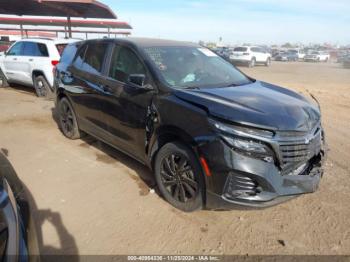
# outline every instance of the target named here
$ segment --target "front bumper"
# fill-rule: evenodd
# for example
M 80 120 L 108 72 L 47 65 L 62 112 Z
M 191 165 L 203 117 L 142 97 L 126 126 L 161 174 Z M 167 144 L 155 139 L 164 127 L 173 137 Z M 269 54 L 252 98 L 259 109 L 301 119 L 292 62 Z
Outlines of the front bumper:
M 283 172 L 273 163 L 247 156 L 230 148 L 226 143 L 219 139 L 202 146 L 200 150 L 202 155 L 206 159 L 211 170 L 212 175 L 206 178 L 206 207 L 209 209 L 230 209 L 239 207 L 267 207 L 275 205 L 305 193 L 311 193 L 317 190 L 321 178 L 323 174 L 323 163 L 325 160 L 325 151 L 323 148 L 319 154 L 310 159 L 304 169 L 298 174 L 292 174 L 292 172 Z
M 275 61 L 288 61 L 288 58 L 286 57 L 277 57 L 276 56 Z
M 304 61 L 309 62 L 316 62 L 320 60 L 316 57 L 306 57 L 305 56 Z

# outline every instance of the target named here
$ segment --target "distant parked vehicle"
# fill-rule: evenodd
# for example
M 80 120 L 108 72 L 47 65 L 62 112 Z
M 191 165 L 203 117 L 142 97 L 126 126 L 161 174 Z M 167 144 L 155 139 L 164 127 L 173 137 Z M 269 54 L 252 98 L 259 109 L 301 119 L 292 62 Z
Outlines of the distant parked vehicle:
M 250 67 L 254 67 L 257 64 L 263 64 L 268 67 L 271 63 L 271 54 L 267 52 L 262 48 L 261 47 L 249 46 L 242 46 L 240 47 L 235 47 L 229 58 L 232 63 L 237 64 L 244 64 Z
M 275 55 L 275 61 L 298 61 L 299 59 L 298 55 L 297 53 L 288 51 L 289 52 L 283 52 L 279 53 L 276 57 Z
M 288 52 L 295 54 L 298 58 L 298 60 L 303 60 L 305 56 L 305 52 L 299 49 L 290 49 Z
M 350 53 L 344 53 L 346 52 L 338 54 L 336 62 L 339 63 L 344 63 L 345 59 L 346 61 L 347 59 L 350 55 Z
M 4 52 L 5 51 L 11 46 L 11 42 L 5 41 L 0 41 L 0 52 Z
M 330 59 L 330 55 L 328 53 L 320 51 L 314 51 L 309 54 L 306 54 L 304 58 L 304 61 L 319 62 L 326 62 Z
M 53 93 L 53 69 L 59 61 L 62 53 L 67 44 L 73 42 L 78 41 L 73 39 L 57 39 L 57 40 L 45 38 L 31 38 L 23 39 L 16 42 L 5 52 L 0 53 L 0 87 L 5 87 L 12 83 L 17 83 L 35 87 L 34 88 L 38 97 L 50 97 Z
M 350 55 L 348 55 L 345 59 L 344 57 L 343 66 L 346 68 L 350 68 Z

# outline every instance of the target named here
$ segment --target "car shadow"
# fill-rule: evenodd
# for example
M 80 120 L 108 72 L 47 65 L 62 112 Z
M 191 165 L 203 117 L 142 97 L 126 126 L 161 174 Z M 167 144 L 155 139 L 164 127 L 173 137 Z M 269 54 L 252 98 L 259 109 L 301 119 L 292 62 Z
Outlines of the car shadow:
M 139 188 L 139 194 L 142 196 L 146 195 L 153 189 L 156 194 L 162 198 L 163 198 L 158 188 L 153 174 L 149 168 L 143 164 L 131 157 L 95 138 L 87 134 L 85 134 L 81 139 L 82 143 L 79 145 L 82 147 L 92 147 L 101 151 L 101 154 L 96 154 L 96 161 L 102 162 L 106 164 L 113 164 L 119 162 L 135 172 L 138 175 L 136 176 L 129 174 L 129 175 L 137 184 Z M 58 115 L 56 111 L 55 107 L 51 108 L 52 117 L 60 130 Z
M 41 261 L 65 261 L 74 262 L 79 261 L 79 252 L 74 237 L 67 229 L 63 223 L 61 214 L 50 209 L 39 209 L 31 192 L 25 184 L 21 181 L 12 165 L 7 158 L 8 152 L 5 155 L 1 149 L 0 156 L 0 175 L 5 177 L 11 188 L 16 198 L 22 219 L 27 232 L 27 237 L 30 255 L 30 261 L 38 261 L 39 253 Z M 59 243 L 59 247 L 44 244 L 43 226 L 44 222 L 50 223 L 55 229 Z
M 18 92 L 34 96 L 36 97 L 37 96 L 35 91 L 34 87 L 27 86 L 19 84 L 11 84 L 8 88 Z

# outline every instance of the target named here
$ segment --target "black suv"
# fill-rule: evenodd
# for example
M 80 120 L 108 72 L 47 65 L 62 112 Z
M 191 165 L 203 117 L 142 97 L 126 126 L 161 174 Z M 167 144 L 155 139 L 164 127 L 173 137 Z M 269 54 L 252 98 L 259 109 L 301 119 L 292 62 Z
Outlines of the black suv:
M 232 207 L 237 204 L 254 207 L 267 207 L 298 195 L 315 191 L 322 175 L 323 149 L 324 140 L 319 107 L 295 92 L 270 84 L 252 79 L 209 50 L 196 44 L 173 41 L 136 38 L 116 39 L 90 40 L 69 45 L 65 50 L 55 73 L 56 103 L 60 126 L 64 135 L 71 139 L 79 139 L 83 133 L 87 133 L 122 151 L 148 166 L 153 170 L 160 191 L 166 200 L 181 210 L 192 211 L 205 207 L 213 209 Z

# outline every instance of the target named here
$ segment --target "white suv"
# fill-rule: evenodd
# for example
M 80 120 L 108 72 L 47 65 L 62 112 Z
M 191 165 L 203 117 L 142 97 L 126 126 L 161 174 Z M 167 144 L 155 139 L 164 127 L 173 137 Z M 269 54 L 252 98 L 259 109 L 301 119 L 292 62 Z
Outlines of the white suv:
M 230 61 L 235 64 L 243 64 L 241 63 L 248 65 L 249 67 L 253 67 L 258 63 L 268 66 L 271 64 L 271 54 L 265 51 L 263 48 L 254 46 L 243 46 L 239 47 L 235 47 L 232 52 L 230 56 Z
M 16 42 L 5 52 L 0 52 L 0 87 L 5 87 L 9 85 L 9 83 L 16 83 L 33 86 L 38 96 L 50 97 L 53 93 L 53 70 L 57 63 L 59 62 L 61 54 L 68 43 L 79 41 L 72 39 L 60 39 L 36 38 L 31 39 L 27 38 L 28 39 L 23 39 Z
M 306 55 L 305 54 L 304 61 L 305 61 L 322 62 L 320 61 L 326 62 L 330 59 L 330 55 L 328 53 L 320 51 L 312 51 L 312 52 Z

